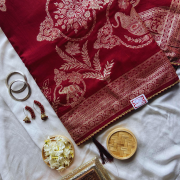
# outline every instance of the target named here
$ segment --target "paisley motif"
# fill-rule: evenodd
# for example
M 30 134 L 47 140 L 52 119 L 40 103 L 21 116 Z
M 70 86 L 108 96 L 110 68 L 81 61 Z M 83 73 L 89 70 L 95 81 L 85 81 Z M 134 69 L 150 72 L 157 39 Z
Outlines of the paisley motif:
M 112 26 L 108 23 L 107 23 L 100 29 L 99 29 L 97 37 L 97 39 L 94 44 L 94 48 L 97 49 L 103 48 L 110 49 L 111 49 L 116 46 L 121 44 L 120 41 L 119 37 L 114 35 L 113 34 L 113 30 Z

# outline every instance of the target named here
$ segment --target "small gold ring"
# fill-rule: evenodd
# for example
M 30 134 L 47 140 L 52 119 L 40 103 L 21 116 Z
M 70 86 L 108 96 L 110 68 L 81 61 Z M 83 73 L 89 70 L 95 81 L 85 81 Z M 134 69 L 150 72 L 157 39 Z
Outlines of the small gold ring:
M 9 93 L 12 98 L 17 101 L 23 101 L 27 100 L 30 96 L 31 94 L 31 90 L 30 86 L 26 81 L 18 79 L 18 80 L 12 82 L 9 87 Z M 28 88 L 28 92 L 27 96 L 22 99 L 19 99 L 14 96 L 12 92 L 12 88 L 11 90 L 12 85 L 16 82 L 20 82 L 18 81 L 25 83 Z
M 27 77 L 22 73 L 18 71 L 14 71 L 16 72 L 12 72 L 7 76 L 6 81 L 6 85 L 8 89 L 9 87 L 9 86 L 8 82 L 11 76 L 15 74 L 18 74 L 22 76 L 27 83 Z M 12 90 L 12 89 L 10 90 L 14 93 L 19 93 L 23 92 L 26 88 L 27 84 L 25 82 L 24 85 L 21 89 L 17 90 Z

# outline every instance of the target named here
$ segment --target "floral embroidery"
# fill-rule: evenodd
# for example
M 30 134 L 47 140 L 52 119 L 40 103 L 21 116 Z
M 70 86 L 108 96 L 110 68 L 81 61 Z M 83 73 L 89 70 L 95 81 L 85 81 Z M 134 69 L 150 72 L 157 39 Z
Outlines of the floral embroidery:
M 82 76 L 81 74 L 77 72 L 67 73 L 67 74 L 64 72 L 57 69 L 55 69 L 55 77 L 54 79 L 56 83 L 56 86 L 54 92 L 54 109 L 57 109 L 56 105 L 69 106 L 73 107 L 78 104 L 84 99 L 83 97 L 86 90 L 86 86 Z M 62 82 L 67 85 L 64 86 L 61 84 Z M 57 95 L 57 91 L 58 93 L 58 97 L 56 97 Z M 60 95 L 62 96 L 59 96 Z
M 144 36 L 139 38 L 133 38 L 126 35 L 123 36 L 128 40 L 128 41 L 136 43 L 142 43 L 146 42 L 150 39 L 152 38 L 148 35 L 150 34 L 148 34 Z
M 96 21 L 96 10 L 102 9 L 108 2 L 109 4 L 109 0 L 56 0 L 56 3 L 51 0 L 47 0 L 46 7 L 47 18 L 40 24 L 40 32 L 37 37 L 38 42 L 39 41 L 48 40 L 48 41 L 52 41 L 57 38 L 62 36 L 68 40 L 74 41 L 78 41 L 84 39 L 88 37 L 92 31 L 95 25 Z M 78 31 L 83 28 L 86 29 L 86 34 L 82 36 L 84 37 L 79 37 Z M 67 34 L 67 33 L 69 30 L 73 30 L 75 33 L 75 35 L 72 33 L 70 38 Z M 49 6 L 51 7 L 51 11 L 49 11 Z M 46 25 L 49 24 L 48 26 Z
M 59 47 L 56 47 L 56 50 L 59 55 L 66 63 L 62 65 L 59 69 L 60 70 L 56 69 L 54 71 L 55 75 L 54 79 L 56 83 L 56 86 L 54 92 L 54 104 L 58 101 L 60 105 L 65 106 L 69 106 L 73 107 L 79 103 L 84 99 L 83 97 L 86 91 L 86 85 L 84 81 L 84 79 L 96 79 L 109 82 L 111 81 L 110 76 L 114 64 L 113 60 L 107 62 L 103 70 L 100 63 L 99 52 L 100 50 L 97 51 L 94 56 L 94 58 L 92 64 L 88 53 L 87 46 L 88 41 L 86 41 L 83 46 L 81 52 L 79 49 L 79 44 L 77 43 L 71 43 L 72 46 L 77 45 L 74 47 L 78 47 L 75 52 L 81 53 L 82 59 L 81 61 L 72 56 L 72 51 L 69 53 L 71 57 L 63 52 Z M 70 71 L 68 70 L 73 70 L 71 73 L 67 73 L 63 71 Z M 69 46 L 70 42 L 68 42 L 68 43 L 65 47 Z M 62 95 L 57 97 L 57 92 L 58 90 L 58 95 Z M 65 95 L 64 100 L 62 96 L 63 95 Z M 64 87 L 64 84 L 68 85 Z M 77 69 L 78 69 L 78 71 L 74 71 Z M 73 53 L 74 55 L 77 53 Z M 63 86 L 62 84 L 63 81 Z
M 46 18 L 40 25 L 40 32 L 37 37 L 37 40 L 40 41 L 44 40 L 51 41 L 55 40 L 56 38 L 61 37 L 60 34 L 60 30 L 56 28 L 53 27 L 54 24 L 52 19 L 47 17 Z
M 73 71 L 68 77 L 69 78 L 69 82 L 80 84 L 80 82 L 82 79 L 83 78 L 81 74 Z
M 134 8 L 136 6 L 139 4 L 140 0 L 130 0 L 130 2 Z
M 62 81 L 66 81 L 67 79 L 66 73 L 64 71 L 60 71 L 57 69 L 54 70 L 55 75 L 54 79 L 56 83 L 56 85 L 63 83 L 62 82 Z
M 120 18 L 121 26 L 125 29 L 126 29 L 131 33 L 135 35 L 140 36 L 145 34 L 149 32 L 147 30 L 144 26 L 142 21 L 136 12 L 134 8 L 132 8 L 130 14 L 130 16 L 126 15 L 125 14 L 121 12 L 117 12 L 114 17 L 116 21 L 117 25 L 115 26 L 114 24 L 113 27 L 115 28 L 119 27 L 119 22 L 118 18 Z
M 58 9 L 55 11 L 54 12 L 55 16 L 54 17 L 57 21 L 56 20 L 55 26 L 59 26 L 60 25 L 62 29 L 67 29 L 67 30 L 71 29 L 69 28 L 74 29 L 75 33 L 77 33 L 80 26 L 81 27 L 85 27 L 83 28 L 87 29 L 87 24 L 90 19 L 91 21 L 91 15 L 92 15 L 90 11 L 86 11 L 86 7 L 87 5 L 78 1 L 74 2 L 71 2 L 71 0 L 65 0 L 67 1 L 63 1 L 60 3 L 54 3 L 57 7 Z
M 103 48 L 110 49 L 111 49 L 116 46 L 121 44 L 118 36 L 113 35 L 113 29 L 111 25 L 107 23 L 100 29 L 99 29 L 96 42 L 94 44 L 94 48 L 97 49 Z
M 113 35 L 113 29 L 111 24 L 107 23 L 98 31 L 97 39 L 94 44 L 94 48 L 97 49 L 103 48 L 110 49 L 114 48 L 114 47 L 119 45 L 123 45 L 129 48 L 136 49 L 142 48 L 150 44 L 153 40 L 151 36 L 146 34 L 147 35 L 141 36 L 143 37 L 137 38 L 135 39 L 125 35 L 123 36 L 128 40 L 126 41 L 131 42 L 140 43 L 136 45 L 132 45 L 128 44 L 118 37 L 119 36 Z
M 0 0 L 0 10 L 2 11 L 6 11 L 6 9 L 5 0 Z
M 118 5 L 120 9 L 125 9 L 123 10 L 127 9 L 127 8 L 130 4 L 128 0 L 118 0 Z
M 51 88 L 48 88 L 49 84 L 49 79 L 48 79 L 43 82 L 43 86 L 42 86 L 41 90 L 44 95 L 48 100 L 49 101 L 51 101 Z
M 65 45 L 66 49 L 66 52 L 70 54 L 71 55 L 75 55 L 79 53 L 80 53 L 80 49 L 79 51 L 80 48 L 78 43 L 72 42 L 68 42 L 66 46 Z
M 65 71 L 67 70 L 78 69 L 78 71 L 92 71 L 90 72 L 86 72 L 82 73 L 84 79 L 85 78 L 93 78 L 101 80 L 107 80 L 109 83 L 109 77 L 111 69 L 113 66 L 113 59 L 111 62 L 107 62 L 103 71 L 103 73 L 101 73 L 102 69 L 100 62 L 99 55 L 99 50 L 95 53 L 93 61 L 93 67 L 88 53 L 87 47 L 88 39 L 84 44 L 82 48 L 81 54 L 83 62 L 80 61 L 73 57 L 71 57 L 66 54 L 58 47 L 56 47 L 56 50 L 59 55 L 66 63 L 61 66 L 60 69 Z
M 148 31 L 147 30 L 144 26 L 142 21 L 141 20 L 133 7 L 131 9 L 130 16 L 126 15 L 121 12 L 117 12 L 114 16 L 117 23 L 117 25 L 116 26 L 112 24 L 109 18 L 110 10 L 113 0 L 111 0 L 107 7 L 106 14 L 107 21 L 105 25 L 101 28 L 98 30 L 97 39 L 94 44 L 94 48 L 97 49 L 103 48 L 110 49 L 114 48 L 116 46 L 122 45 L 128 48 L 137 49 L 142 48 L 149 45 L 153 40 L 152 36 L 147 35 Z M 112 28 L 120 28 L 117 30 L 121 31 L 121 28 L 127 29 L 131 34 L 138 36 L 143 36 L 141 37 L 135 38 L 129 37 L 129 32 L 127 37 L 125 34 L 124 37 L 116 36 L 114 33 L 114 29 Z M 119 19 L 120 19 L 121 25 L 120 27 Z M 133 45 L 135 41 L 136 45 Z

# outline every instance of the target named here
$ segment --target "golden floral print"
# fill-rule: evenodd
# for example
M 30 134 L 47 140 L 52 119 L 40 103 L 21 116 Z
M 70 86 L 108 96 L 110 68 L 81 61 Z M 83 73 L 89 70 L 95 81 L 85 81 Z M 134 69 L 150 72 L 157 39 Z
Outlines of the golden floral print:
M 84 81 L 84 79 L 97 79 L 103 81 L 105 81 L 109 83 L 111 81 L 110 76 L 114 64 L 113 60 L 109 61 L 107 61 L 104 68 L 102 68 L 100 61 L 99 54 L 100 50 L 97 51 L 94 56 L 92 63 L 88 53 L 87 47 L 88 41 L 86 41 L 82 47 L 81 51 L 78 43 L 70 42 L 69 42 L 65 45 L 66 49 L 66 52 L 70 54 L 72 56 L 70 56 L 64 52 L 58 47 L 56 47 L 56 50 L 59 55 L 66 63 L 62 65 L 59 69 L 55 69 L 54 71 L 55 75 L 54 79 L 56 83 L 56 86 L 54 92 L 54 103 L 59 100 L 59 104 L 65 106 L 69 106 L 73 107 L 82 101 L 86 90 L 86 85 Z M 76 59 L 73 55 L 79 54 L 80 52 L 82 59 L 80 60 Z M 69 70 L 73 71 L 71 73 L 67 73 L 64 71 L 71 71 Z M 76 48 L 72 50 L 72 53 L 70 49 L 74 47 Z M 63 99 L 62 95 L 65 95 L 64 100 L 61 99 Z M 64 84 L 68 85 L 64 87 Z
M 50 100 L 51 102 L 51 88 L 47 87 L 49 86 L 49 79 L 48 79 L 44 81 L 43 84 L 42 88 L 41 89 L 42 92 L 49 102 Z
M 107 23 L 100 29 L 99 29 L 97 37 L 97 39 L 94 44 L 94 48 L 97 49 L 103 48 L 110 49 L 111 49 L 116 46 L 121 44 L 120 41 L 119 37 L 114 35 L 113 34 L 113 30 L 112 26 L 108 23 Z
M 85 78 L 93 78 L 101 80 L 107 80 L 109 83 L 110 79 L 111 69 L 112 68 L 114 64 L 113 60 L 107 62 L 103 71 L 100 63 L 99 54 L 100 50 L 97 51 L 94 56 L 93 63 L 92 65 L 88 52 L 87 46 L 88 40 L 84 43 L 84 44 L 81 51 L 82 61 L 79 60 L 72 56 L 71 57 L 66 54 L 58 47 L 56 47 L 56 50 L 59 55 L 66 63 L 61 66 L 60 69 L 61 70 L 66 70 L 64 71 L 78 69 L 78 72 L 83 70 L 84 71 L 82 74 L 84 79 Z M 86 72 L 89 71 L 91 72 Z
M 54 79 L 56 83 L 56 86 L 54 92 L 54 106 L 53 108 L 57 109 L 56 105 L 69 106 L 73 107 L 81 102 L 84 98 L 83 96 L 84 96 L 86 89 L 86 85 L 81 74 L 77 72 L 74 71 L 70 73 L 66 73 L 63 71 L 56 69 L 54 71 L 55 75 Z M 60 84 L 63 82 L 64 85 Z
M 71 55 L 75 55 L 80 53 L 80 48 L 78 43 L 72 42 L 68 42 L 66 46 L 65 45 L 66 49 L 66 52 L 70 54 Z
M 117 26 L 114 26 L 114 25 L 110 23 L 109 19 L 108 19 L 106 24 L 101 28 L 98 31 L 97 35 L 97 39 L 94 44 L 94 48 L 97 49 L 105 48 L 107 49 L 111 49 L 115 47 L 116 46 L 122 45 L 128 47 L 128 48 L 137 49 L 142 48 L 150 44 L 153 40 L 151 36 L 148 33 L 147 29 L 143 26 L 142 22 L 139 18 L 137 13 L 136 13 L 134 8 L 132 8 L 131 11 L 130 16 L 128 16 L 120 12 L 118 12 L 115 14 L 115 18 L 117 21 Z M 132 34 L 137 36 L 141 36 L 142 37 L 134 38 L 130 37 L 126 35 L 124 35 L 125 39 L 123 40 L 119 37 L 113 34 L 113 28 L 119 28 L 118 16 L 120 16 L 121 22 L 121 26 L 126 29 Z M 107 11 L 107 17 L 109 13 L 109 8 Z M 133 45 L 129 44 L 130 42 L 132 43 L 133 42 Z M 135 46 L 134 44 L 135 42 L 136 44 Z M 126 39 L 126 43 L 125 41 Z
M 68 40 L 74 41 L 78 41 L 82 40 L 86 38 L 90 35 L 94 28 L 96 21 L 96 11 L 101 10 L 105 5 L 109 3 L 109 0 L 57 0 L 55 1 L 51 0 L 47 0 L 46 5 L 46 10 L 47 16 L 44 21 L 40 24 L 40 31 L 37 37 L 37 40 L 40 41 L 46 40 L 51 41 L 55 40 L 56 38 L 63 37 L 67 39 Z M 77 34 L 80 29 L 82 29 L 83 27 L 85 31 L 86 29 L 86 34 L 82 36 Z M 74 31 L 75 35 L 74 34 L 69 37 L 66 33 L 70 31 Z M 49 7 L 54 10 L 49 11 Z
M 121 12 L 117 12 L 114 17 L 116 21 L 117 25 L 113 25 L 114 28 L 116 28 L 120 26 L 118 18 L 120 18 L 121 26 L 125 29 L 126 29 L 131 33 L 138 36 L 141 36 L 148 33 L 147 29 L 144 26 L 142 21 L 139 16 L 136 12 L 134 8 L 132 8 L 130 14 L 130 16 L 126 15 L 125 14 Z
M 92 12 L 89 10 L 96 10 L 94 9 L 100 10 L 105 4 L 109 2 L 109 0 L 104 1 L 104 0 L 65 0 L 58 3 L 54 3 L 57 8 L 53 13 L 55 14 L 54 17 L 56 19 L 55 26 L 59 26 L 59 24 L 62 28 L 63 29 L 68 29 L 66 30 L 73 29 L 77 34 L 79 27 L 84 27 L 86 30 L 88 27 L 88 21 L 90 21 L 92 20 L 91 15 L 92 17 Z
M 56 28 L 54 28 L 54 24 L 53 20 L 49 17 L 46 17 L 44 21 L 40 24 L 40 32 L 37 37 L 37 40 L 40 41 L 46 40 L 49 41 L 53 41 L 57 38 L 61 37 L 60 32 L 60 30 Z
M 134 8 L 136 6 L 139 4 L 140 0 L 130 0 L 130 2 Z
M 129 5 L 129 1 L 127 0 L 118 0 L 118 5 L 120 9 L 125 9 L 123 10 L 127 9 L 127 8 Z
M 133 38 L 126 35 L 123 36 L 128 40 L 128 41 L 136 43 L 142 43 L 146 42 L 150 39 L 151 39 L 150 35 L 148 34 L 144 36 L 139 38 Z
M 5 0 L 0 0 L 0 10 L 2 11 L 6 11 L 6 9 Z

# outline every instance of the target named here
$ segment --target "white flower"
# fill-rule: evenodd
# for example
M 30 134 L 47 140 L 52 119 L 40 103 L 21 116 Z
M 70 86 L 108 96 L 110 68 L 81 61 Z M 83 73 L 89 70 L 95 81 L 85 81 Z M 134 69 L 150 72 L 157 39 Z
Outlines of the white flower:
M 49 136 L 46 141 L 45 139 L 44 149 L 44 153 L 46 157 L 45 162 L 50 164 L 50 167 L 53 169 L 61 170 L 68 166 L 69 166 L 71 161 L 74 156 L 74 152 L 70 143 L 70 142 L 63 138 L 58 136 L 59 137 L 52 138 L 52 140 Z

